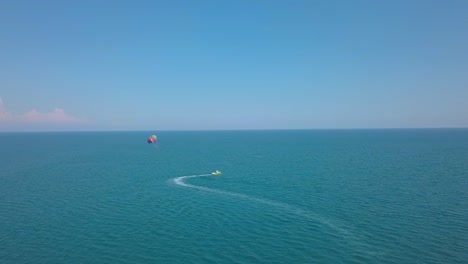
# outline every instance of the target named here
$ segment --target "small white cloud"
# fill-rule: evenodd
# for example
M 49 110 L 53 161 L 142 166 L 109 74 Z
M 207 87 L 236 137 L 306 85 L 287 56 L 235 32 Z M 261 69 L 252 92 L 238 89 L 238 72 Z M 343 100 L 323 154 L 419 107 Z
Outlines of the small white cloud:
M 0 121 L 6 121 L 13 120 L 17 121 L 34 122 L 41 122 L 64 123 L 78 123 L 85 122 L 85 120 L 80 119 L 70 115 L 66 113 L 63 109 L 59 108 L 55 108 L 54 111 L 43 113 L 39 112 L 35 109 L 32 110 L 24 114 L 20 115 L 13 115 L 6 111 L 3 104 L 2 98 L 0 96 Z
M 20 116 L 21 120 L 34 121 L 38 121 L 51 122 L 62 123 L 60 122 L 67 123 L 72 123 L 81 122 L 83 121 L 79 119 L 70 115 L 66 114 L 63 109 L 57 108 L 56 108 L 51 112 L 41 113 L 34 109 L 25 114 Z

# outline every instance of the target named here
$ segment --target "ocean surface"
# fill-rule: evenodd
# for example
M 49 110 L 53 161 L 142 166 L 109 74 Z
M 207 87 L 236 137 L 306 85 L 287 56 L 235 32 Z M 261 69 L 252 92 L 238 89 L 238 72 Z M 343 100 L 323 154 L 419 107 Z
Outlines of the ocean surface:
M 184 131 L 15 133 L 0 133 L 0 263 L 259 263 L 468 263 L 468 129 L 392 129 L 386 130 L 308 130 L 286 131 Z M 147 144 L 146 138 L 154 133 L 160 141 L 155 145 Z M 223 173 L 219 176 L 210 175 L 215 169 Z

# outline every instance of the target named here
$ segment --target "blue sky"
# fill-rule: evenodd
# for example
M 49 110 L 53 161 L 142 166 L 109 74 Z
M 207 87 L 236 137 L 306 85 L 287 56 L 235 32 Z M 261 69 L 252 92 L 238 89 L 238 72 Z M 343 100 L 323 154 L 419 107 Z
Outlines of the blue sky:
M 61 130 L 285 129 L 344 128 L 468 127 L 468 0 L 437 1 L 242 1 L 111 1 L 28 1 L 0 1 L 0 131 Z

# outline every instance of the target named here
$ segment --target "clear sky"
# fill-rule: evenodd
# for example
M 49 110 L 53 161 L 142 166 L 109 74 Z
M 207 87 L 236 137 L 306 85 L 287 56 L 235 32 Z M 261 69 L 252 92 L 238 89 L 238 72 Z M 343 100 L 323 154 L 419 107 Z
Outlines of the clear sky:
M 0 131 L 61 130 L 272 129 L 442 127 L 468 127 L 468 0 L 377 1 L 290 0 L 182 1 L 108 1 L 90 0 L 70 1 L 0 0 Z

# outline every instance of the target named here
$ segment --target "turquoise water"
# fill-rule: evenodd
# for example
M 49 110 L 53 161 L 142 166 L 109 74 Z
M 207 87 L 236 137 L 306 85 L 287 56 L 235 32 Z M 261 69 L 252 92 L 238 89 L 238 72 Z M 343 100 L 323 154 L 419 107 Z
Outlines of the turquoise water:
M 158 132 L 159 146 L 148 145 L 145 140 L 152 132 L 14 133 L 0 133 L 0 263 L 468 263 L 468 129 L 425 129 L 421 130 L 362 130 Z M 222 176 L 198 176 L 215 170 L 223 171 Z

